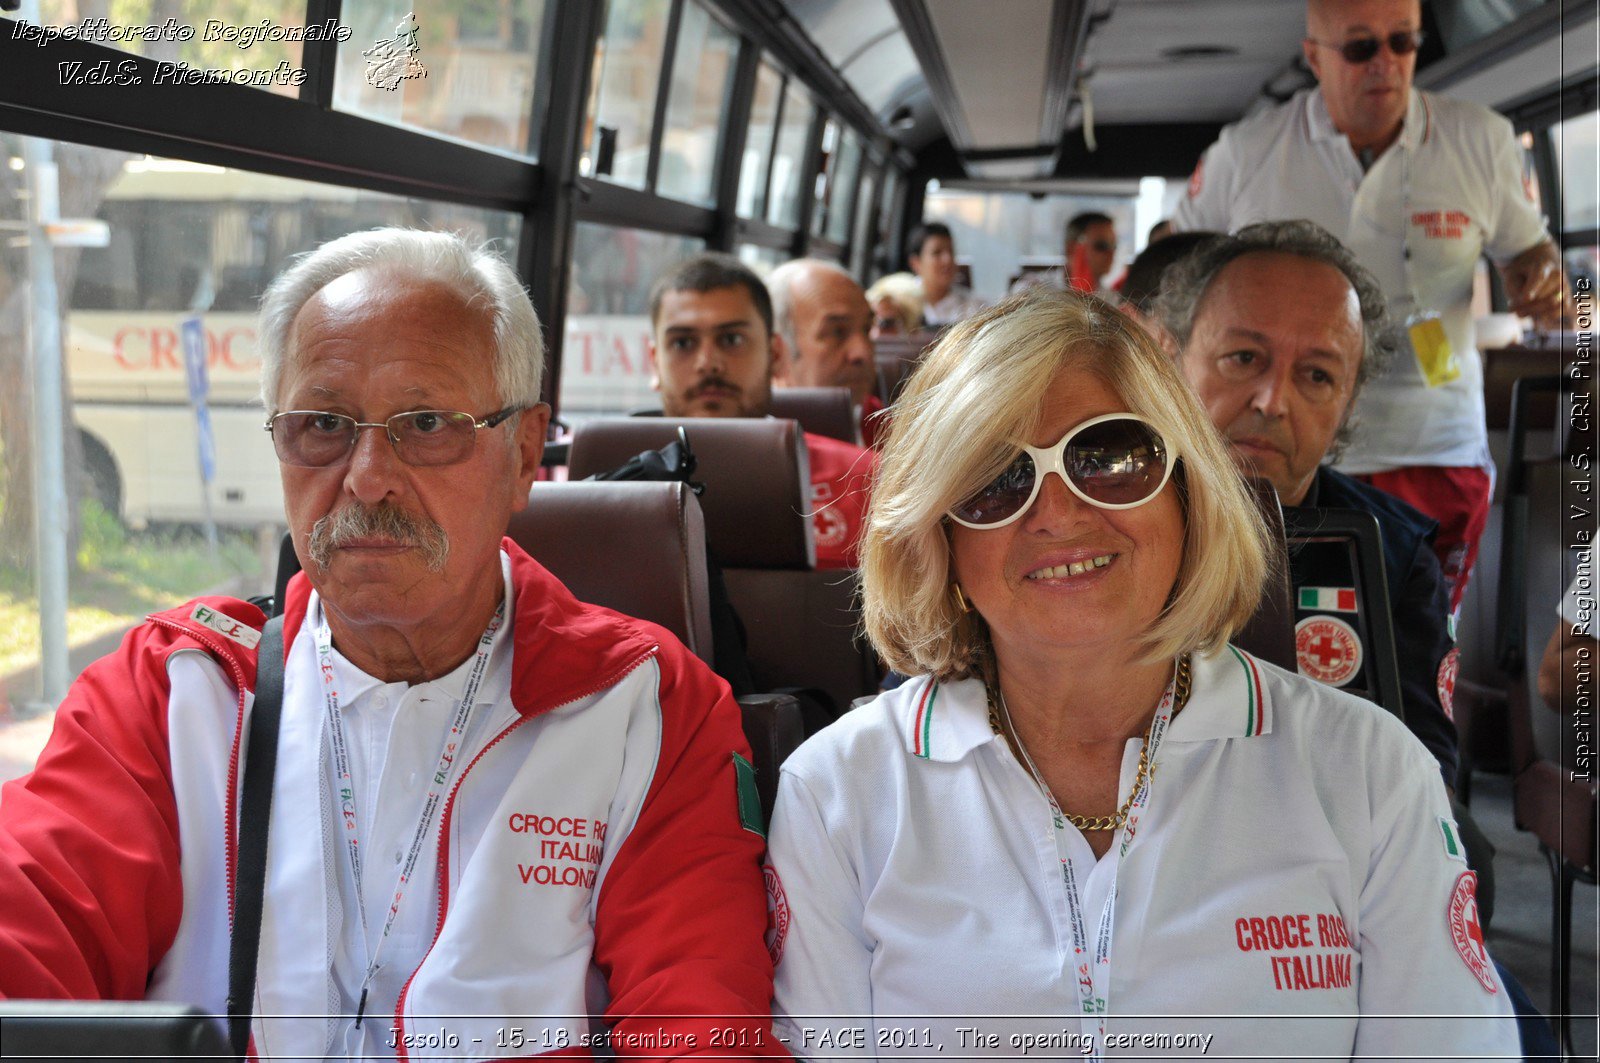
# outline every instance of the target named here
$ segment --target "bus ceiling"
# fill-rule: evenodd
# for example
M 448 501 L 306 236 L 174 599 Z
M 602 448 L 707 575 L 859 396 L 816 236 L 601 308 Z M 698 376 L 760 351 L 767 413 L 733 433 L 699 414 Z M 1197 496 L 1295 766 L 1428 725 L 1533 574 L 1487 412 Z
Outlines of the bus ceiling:
M 1305 9 L 1295 0 L 779 0 L 782 9 L 904 149 L 915 156 L 917 176 L 1050 191 L 1061 180 L 1184 176 L 1221 126 L 1314 82 L 1301 56 Z M 1429 0 L 1422 5 L 1427 41 L 1419 57 L 1417 85 L 1504 110 L 1561 86 L 1563 72 L 1582 75 L 1595 67 L 1594 0 Z

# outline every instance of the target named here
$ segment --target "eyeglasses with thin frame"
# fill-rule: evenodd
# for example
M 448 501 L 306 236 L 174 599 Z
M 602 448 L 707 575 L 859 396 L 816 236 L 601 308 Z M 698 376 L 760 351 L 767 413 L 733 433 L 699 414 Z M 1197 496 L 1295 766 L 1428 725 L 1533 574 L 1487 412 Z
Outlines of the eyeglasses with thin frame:
M 1148 421 L 1132 413 L 1112 413 L 1091 418 L 1074 427 L 1059 442 L 1044 448 L 1023 445 L 1011 463 L 991 482 L 965 502 L 948 511 L 948 516 L 960 525 L 977 530 L 993 530 L 1009 525 L 1027 512 L 1039 494 L 1045 474 L 1055 473 L 1073 494 L 1089 504 L 1103 509 L 1122 510 L 1138 507 L 1152 500 L 1169 481 L 1177 456 Z
M 1404 56 L 1416 52 L 1425 40 L 1425 34 L 1422 30 L 1395 31 L 1385 37 L 1361 37 L 1339 43 L 1333 43 L 1311 40 L 1313 44 L 1338 51 L 1344 60 L 1353 65 L 1364 64 L 1374 59 L 1385 42 L 1390 51 L 1397 56 Z
M 400 460 L 409 465 L 423 467 L 452 465 L 467 459 L 474 447 L 476 430 L 496 427 L 526 407 L 509 406 L 479 419 L 461 411 L 421 410 L 398 413 L 383 422 L 360 422 L 349 416 L 322 411 L 296 410 L 277 413 L 262 426 L 271 435 L 279 460 L 296 467 L 319 468 L 335 465 L 349 458 L 361 429 L 382 428 Z

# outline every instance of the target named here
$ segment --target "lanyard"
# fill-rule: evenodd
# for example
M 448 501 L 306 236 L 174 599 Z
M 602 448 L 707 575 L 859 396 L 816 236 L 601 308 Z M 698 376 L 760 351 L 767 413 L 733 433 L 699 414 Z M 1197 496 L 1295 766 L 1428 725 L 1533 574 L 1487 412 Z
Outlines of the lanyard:
M 360 920 L 363 944 L 370 949 L 368 967 L 362 980 L 355 1026 L 361 1025 L 371 980 L 380 967 L 379 954 L 391 931 L 434 818 L 448 790 L 459 745 L 463 739 L 475 704 L 476 694 L 485 673 L 494 637 L 504 618 L 504 599 L 479 641 L 479 647 L 462 696 L 441 745 L 440 753 L 408 852 L 402 864 L 378 942 L 370 944 L 363 887 L 363 865 L 356 810 L 355 791 L 347 739 L 334 678 L 331 631 L 323 615 L 314 633 L 324 690 L 325 706 L 330 729 L 340 817 L 344 826 L 345 846 L 355 885 L 355 904 Z
M 1061 866 L 1073 942 L 1080 1010 L 1085 1025 L 1093 1021 L 1093 1045 L 1089 1060 L 1102 1059 L 1111 975 L 1111 951 L 1117 883 L 1121 863 L 1137 834 L 1139 822 L 1150 801 L 1150 782 L 1156 770 L 1157 754 L 1174 712 L 1176 673 L 1159 703 L 1147 739 L 1147 771 L 1131 803 L 1120 837 L 1115 868 L 1091 947 L 1087 934 L 1081 892 L 1070 856 L 1067 838 L 1068 821 L 1020 740 L 1016 745 L 1031 776 L 1051 807 L 1056 847 Z

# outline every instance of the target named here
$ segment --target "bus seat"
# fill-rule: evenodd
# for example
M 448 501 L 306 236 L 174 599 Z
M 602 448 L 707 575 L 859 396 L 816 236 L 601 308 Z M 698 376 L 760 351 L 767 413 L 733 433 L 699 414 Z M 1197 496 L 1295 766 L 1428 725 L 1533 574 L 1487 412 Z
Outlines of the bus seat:
M 610 482 L 533 483 L 528 508 L 513 515 L 506 533 L 557 577 L 578 599 L 650 621 L 667 628 L 708 665 L 714 662 L 705 559 L 705 529 L 700 507 L 688 485 L 675 482 Z
M 809 511 L 809 475 L 801 431 L 795 422 L 781 419 L 619 417 L 597 419 L 577 426 L 569 453 L 569 479 L 577 480 L 616 468 L 644 451 L 659 449 L 676 440 L 679 425 L 685 427 L 698 462 L 694 480 L 706 484 L 700 501 L 705 514 L 706 537 L 713 555 L 724 567 L 760 567 L 809 569 L 816 563 Z
M 796 420 L 805 432 L 841 440 L 859 446 L 861 442 L 858 424 L 848 387 L 777 387 L 772 390 L 770 411 L 773 417 Z
M 1235 644 L 1255 656 L 1292 672 L 1297 670 L 1292 589 L 1288 565 L 1283 512 L 1276 490 L 1270 481 L 1259 477 L 1245 477 L 1275 547 L 1267 580 L 1263 588 L 1260 602 L 1246 625 L 1234 637 Z
M 1512 393 L 1516 381 L 1525 376 L 1557 373 L 1563 369 L 1563 348 L 1529 346 L 1520 344 L 1501 348 L 1489 348 L 1482 351 L 1486 423 L 1490 431 L 1509 429 L 1512 404 Z M 1528 422 L 1530 427 L 1551 428 L 1555 422 L 1555 403 L 1552 397 L 1542 396 L 1532 400 Z M 1574 349 L 1570 337 L 1563 347 L 1568 353 Z
M 878 373 L 878 395 L 886 405 L 893 405 L 911 372 L 916 366 L 925 350 L 935 341 L 936 337 L 930 334 L 914 334 L 907 336 L 885 336 L 875 341 L 875 357 Z
M 876 658 L 860 634 L 855 573 L 845 570 L 815 571 L 803 440 L 795 422 L 779 419 L 719 419 L 627 418 L 592 421 L 579 427 L 572 446 L 571 475 L 576 478 L 617 466 L 640 452 L 666 445 L 684 425 L 698 461 L 695 477 L 706 485 L 700 502 L 705 511 L 708 545 L 721 566 L 730 601 L 747 631 L 746 657 L 758 691 L 802 691 L 808 734 L 843 713 L 855 697 L 875 692 L 879 673 Z
M 1561 498 L 1570 456 L 1590 452 L 1594 442 L 1570 430 L 1574 417 L 1561 416 L 1551 445 L 1535 453 L 1530 436 L 1550 426 L 1537 408 L 1553 393 L 1570 413 L 1572 378 L 1564 376 L 1525 377 L 1515 382 L 1509 418 L 1511 450 L 1505 480 L 1505 507 L 1495 644 L 1506 686 L 1514 825 L 1534 834 L 1547 860 L 1552 881 L 1551 1016 L 1557 1021 L 1562 1044 L 1571 1050 L 1570 991 L 1572 896 L 1575 881 L 1596 881 L 1599 822 L 1596 782 L 1573 777 L 1580 767 L 1566 716 L 1545 707 L 1532 687 L 1541 650 L 1557 620 L 1553 614 L 1569 573 L 1565 545 L 1579 541 L 1576 534 L 1593 515 L 1578 516 Z
M 1336 508 L 1290 507 L 1283 511 L 1287 543 L 1291 552 L 1316 543 L 1345 543 L 1354 577 L 1357 603 L 1355 623 L 1365 651 L 1363 666 L 1371 689 L 1365 691 L 1346 686 L 1345 691 L 1371 699 L 1403 721 L 1405 716 L 1381 533 L 1376 519 L 1371 512 Z
M 790 694 L 771 693 L 744 696 L 738 699 L 742 713 L 743 728 L 752 752 L 752 763 L 756 770 L 756 785 L 763 813 L 763 823 L 770 823 L 778 786 L 779 769 L 784 760 L 802 743 L 805 737 L 800 706 L 796 698 Z

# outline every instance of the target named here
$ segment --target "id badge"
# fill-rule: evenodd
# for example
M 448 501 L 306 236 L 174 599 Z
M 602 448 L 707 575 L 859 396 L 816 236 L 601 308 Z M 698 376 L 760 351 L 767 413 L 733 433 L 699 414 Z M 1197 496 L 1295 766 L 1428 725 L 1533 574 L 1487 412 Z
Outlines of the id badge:
M 1406 319 L 1406 333 L 1420 370 L 1429 388 L 1446 385 L 1462 376 L 1459 360 L 1452 348 L 1438 313 L 1430 310 L 1416 312 Z

